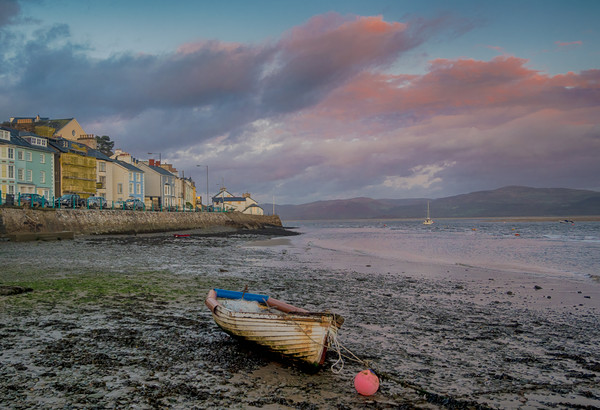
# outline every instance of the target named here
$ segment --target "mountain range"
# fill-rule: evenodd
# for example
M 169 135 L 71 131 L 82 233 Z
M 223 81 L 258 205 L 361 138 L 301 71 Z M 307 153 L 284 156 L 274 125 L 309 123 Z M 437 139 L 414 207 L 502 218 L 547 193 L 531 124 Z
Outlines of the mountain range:
M 600 215 L 600 192 L 587 190 L 560 188 L 535 188 L 520 186 L 509 186 L 494 190 L 482 191 L 436 199 L 419 198 L 407 199 L 374 199 L 361 197 L 357 198 L 321 201 L 297 205 L 274 205 L 275 213 L 285 220 L 334 219 L 363 219 L 422 218 L 426 216 L 427 203 L 430 202 L 431 218 L 479 217 L 562 217 Z M 264 205 L 265 210 L 270 210 L 273 205 Z

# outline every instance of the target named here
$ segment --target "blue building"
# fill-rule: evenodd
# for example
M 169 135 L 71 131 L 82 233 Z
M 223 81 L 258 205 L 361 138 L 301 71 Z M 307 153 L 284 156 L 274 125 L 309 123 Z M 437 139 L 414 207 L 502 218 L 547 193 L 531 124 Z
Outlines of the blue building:
M 47 138 L 28 132 L 20 131 L 5 127 L 0 127 L 0 188 L 3 203 L 6 199 L 6 194 L 12 194 L 17 201 L 19 194 L 34 193 L 44 196 L 47 200 L 51 201 L 55 194 L 55 158 L 56 150 L 49 146 Z
M 120 160 L 116 160 L 115 163 L 122 167 L 126 169 L 128 173 L 128 197 L 131 198 L 138 199 L 143 202 L 144 202 L 145 193 L 144 188 L 144 171 L 129 163 Z

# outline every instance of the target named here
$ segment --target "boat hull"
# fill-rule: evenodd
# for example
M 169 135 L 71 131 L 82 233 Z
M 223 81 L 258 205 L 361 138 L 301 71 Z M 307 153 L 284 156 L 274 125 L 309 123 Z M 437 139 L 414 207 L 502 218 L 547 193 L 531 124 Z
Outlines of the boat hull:
M 212 302 L 210 292 L 206 304 L 211 309 L 213 317 L 217 325 L 230 335 L 259 345 L 272 352 L 293 360 L 316 367 L 323 364 L 329 343 L 329 338 L 335 336 L 343 320 L 340 316 L 326 312 L 308 312 L 301 309 L 294 310 L 293 306 L 269 298 L 270 308 L 265 303 L 264 312 L 241 312 L 228 309 L 213 296 Z M 273 302 L 282 304 L 292 310 L 284 312 L 274 306 Z

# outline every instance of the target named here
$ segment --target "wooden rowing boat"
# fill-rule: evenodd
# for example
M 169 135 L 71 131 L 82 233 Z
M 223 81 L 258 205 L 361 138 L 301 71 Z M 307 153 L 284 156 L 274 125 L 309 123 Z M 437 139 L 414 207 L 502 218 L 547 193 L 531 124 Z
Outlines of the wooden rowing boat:
M 318 367 L 324 363 L 325 357 L 330 340 L 335 337 L 344 320 L 341 316 L 327 312 L 310 312 L 264 295 L 218 289 L 211 289 L 204 303 L 211 311 L 216 324 L 229 334 L 235 337 L 255 343 L 272 352 L 313 367 Z

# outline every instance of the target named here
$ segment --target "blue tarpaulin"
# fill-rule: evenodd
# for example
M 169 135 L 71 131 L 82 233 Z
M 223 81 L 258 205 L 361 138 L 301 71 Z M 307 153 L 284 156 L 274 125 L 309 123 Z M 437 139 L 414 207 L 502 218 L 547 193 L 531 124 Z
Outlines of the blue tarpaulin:
M 255 294 L 251 293 L 245 293 L 237 291 L 218 289 L 215 288 L 215 290 L 217 297 L 231 299 L 242 299 L 242 294 L 244 300 L 261 302 L 265 303 L 269 299 L 268 295 Z

